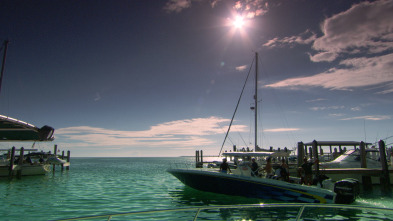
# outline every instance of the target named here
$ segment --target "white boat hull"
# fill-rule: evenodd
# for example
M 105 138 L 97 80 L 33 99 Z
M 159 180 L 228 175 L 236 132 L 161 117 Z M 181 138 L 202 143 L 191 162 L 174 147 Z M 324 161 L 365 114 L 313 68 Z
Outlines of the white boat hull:
M 15 166 L 13 171 L 13 175 L 17 175 L 17 171 L 20 170 L 21 170 L 21 175 L 24 176 L 40 175 L 44 175 L 52 169 L 49 168 L 51 168 L 49 164 L 43 164 L 41 165 L 29 165 Z M 9 175 L 9 167 L 7 166 L 1 166 L 0 169 L 0 177 L 10 176 Z

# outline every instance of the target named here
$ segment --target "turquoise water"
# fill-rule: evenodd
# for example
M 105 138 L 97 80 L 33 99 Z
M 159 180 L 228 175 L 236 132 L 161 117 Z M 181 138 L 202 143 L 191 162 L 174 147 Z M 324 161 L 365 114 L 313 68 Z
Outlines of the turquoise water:
M 72 158 L 70 170 L 61 172 L 58 167 L 56 173 L 50 173 L 44 176 L 34 176 L 17 179 L 0 178 L 0 203 L 1 207 L 0 220 L 51 220 L 85 216 L 151 210 L 180 208 L 196 206 L 244 204 L 273 203 L 282 203 L 277 201 L 267 201 L 202 192 L 186 187 L 174 177 L 165 171 L 169 168 L 178 165 L 193 165 L 193 158 L 177 157 L 179 158 Z M 374 192 L 362 195 L 354 204 L 359 205 L 393 208 L 393 197 L 383 195 L 374 187 Z

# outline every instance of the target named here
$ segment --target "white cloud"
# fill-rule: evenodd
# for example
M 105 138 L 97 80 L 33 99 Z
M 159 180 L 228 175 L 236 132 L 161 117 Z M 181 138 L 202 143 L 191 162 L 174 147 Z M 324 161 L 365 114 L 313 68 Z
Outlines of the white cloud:
M 334 52 L 321 52 L 314 55 L 309 54 L 310 58 L 311 61 L 316 62 L 320 62 L 325 61 L 330 62 L 335 60 L 338 56 L 338 54 Z
M 348 55 L 373 54 L 385 52 L 393 49 L 393 0 L 380 0 L 372 2 L 365 1 L 354 5 L 349 9 L 324 20 L 321 26 L 322 36 L 317 38 L 315 34 L 309 30 L 297 35 L 288 37 L 271 39 L 262 46 L 270 48 L 289 46 L 291 47 L 297 44 L 308 44 L 312 43 L 312 47 L 316 52 L 310 55 L 310 60 L 314 62 L 319 62 L 324 61 L 331 62 L 338 58 L 341 54 Z
M 380 85 L 391 88 L 383 90 L 385 93 L 392 92 L 393 72 L 393 54 L 386 55 L 370 58 L 364 57 L 344 60 L 340 63 L 340 67 L 333 68 L 325 72 L 313 76 L 293 78 L 277 82 L 266 86 L 274 88 L 287 87 L 294 89 L 300 89 L 300 87 L 308 86 L 317 87 L 323 87 L 328 89 L 341 90 L 352 90 L 353 88 Z
M 276 128 L 272 129 L 265 129 L 264 132 L 285 132 L 294 131 L 298 131 L 301 129 L 297 128 Z
M 228 123 L 230 119 L 226 119 L 215 117 L 211 117 L 209 118 L 200 118 L 181 120 L 169 122 L 152 126 L 149 130 L 139 131 L 125 131 L 115 130 L 85 126 L 63 128 L 56 130 L 56 137 L 66 139 L 70 142 L 75 142 L 79 143 L 79 146 L 121 146 L 126 147 L 130 146 L 139 147 L 193 147 L 196 145 L 208 145 L 217 142 L 204 137 L 205 136 L 220 134 L 224 134 L 227 129 L 220 126 L 220 123 Z M 230 129 L 232 131 L 244 131 L 247 126 L 241 125 L 236 125 Z
M 352 6 L 349 10 L 335 15 L 325 20 L 322 25 L 323 36 L 318 38 L 314 41 L 313 48 L 318 52 L 314 55 L 310 57 L 314 61 L 332 61 L 339 54 L 355 54 L 364 53 L 372 54 L 384 52 L 393 49 L 393 39 L 392 35 L 393 29 L 393 0 L 378 0 L 380 1 L 370 2 L 366 1 Z
M 261 16 L 267 13 L 269 9 L 269 4 L 264 0 L 240 0 L 235 2 L 234 9 L 235 9 L 244 17 L 251 19 L 255 17 Z
M 242 65 L 244 66 L 239 66 L 235 68 L 237 71 L 243 71 L 249 66 L 245 65 Z
M 362 108 L 358 106 L 359 107 L 353 107 L 352 106 L 351 111 L 360 111 Z

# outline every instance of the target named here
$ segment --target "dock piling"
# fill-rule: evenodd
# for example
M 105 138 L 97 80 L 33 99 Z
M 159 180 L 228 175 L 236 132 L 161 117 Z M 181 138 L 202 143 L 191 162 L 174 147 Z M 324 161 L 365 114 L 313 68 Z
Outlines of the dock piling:
M 195 160 L 196 162 L 196 168 L 203 168 L 203 152 L 202 150 L 198 151 L 200 150 L 196 150 Z
M 61 159 L 64 160 L 64 151 L 63 149 Z M 64 169 L 64 164 L 62 164 L 61 167 L 61 171 L 65 170 Z
M 9 178 L 11 178 L 12 180 L 14 167 L 15 157 L 15 148 L 16 150 L 15 146 L 13 147 L 12 147 L 11 151 L 11 155 L 9 169 Z
M 318 144 L 316 140 L 315 139 L 312 143 L 312 152 L 314 160 L 315 162 L 315 160 L 319 160 L 318 157 Z M 316 174 L 318 177 L 319 173 L 319 163 L 317 163 L 315 164 L 316 168 Z
M 20 179 L 22 175 L 23 164 L 24 158 L 24 147 L 21 147 L 20 152 L 20 154 L 18 162 L 18 167 L 19 167 L 17 171 L 17 178 Z
M 298 142 L 298 147 L 297 149 L 298 153 L 297 166 L 298 168 L 301 167 L 305 153 L 304 143 L 302 142 Z
M 382 140 L 380 140 L 378 144 L 379 144 L 380 158 L 380 160 L 382 168 L 382 173 L 380 179 L 381 187 L 381 191 L 385 194 L 391 194 L 390 179 L 390 178 L 387 161 L 386 159 L 385 142 Z
M 67 151 L 67 159 L 68 167 L 67 165 L 66 170 L 69 170 L 70 165 L 69 167 L 70 163 L 70 151 Z
M 54 154 L 56 158 L 57 155 L 57 144 L 55 144 L 54 147 Z M 55 173 L 55 167 L 56 167 L 54 163 L 53 165 L 53 173 Z
M 361 168 L 367 168 L 366 152 L 365 149 L 365 143 L 362 141 L 360 144 L 360 154 Z M 363 175 L 362 177 L 362 181 L 364 189 L 367 190 L 371 191 L 372 189 L 372 181 L 371 176 L 367 175 Z

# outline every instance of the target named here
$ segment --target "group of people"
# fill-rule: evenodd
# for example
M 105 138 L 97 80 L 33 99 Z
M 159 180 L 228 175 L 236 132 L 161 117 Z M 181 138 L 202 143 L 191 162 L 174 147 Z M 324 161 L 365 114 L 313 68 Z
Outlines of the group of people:
M 285 159 L 282 159 L 279 167 L 276 171 L 276 173 L 273 172 L 273 169 L 270 156 L 269 158 L 268 156 L 265 167 L 261 168 L 260 168 L 255 159 L 256 158 L 252 158 L 252 161 L 250 166 L 251 170 L 251 176 L 259 176 L 261 171 L 265 171 L 266 173 L 266 177 L 270 177 L 271 176 L 276 175 L 281 179 L 285 181 L 289 181 L 289 167 L 286 163 Z M 303 158 L 303 163 L 299 169 L 298 167 L 298 175 L 300 175 L 302 184 L 311 185 L 313 181 L 312 176 L 312 167 L 313 165 L 318 163 L 318 159 L 317 159 L 313 162 L 309 162 L 308 163 L 307 158 Z M 231 173 L 231 170 L 227 162 L 227 158 L 224 158 L 222 163 L 220 166 L 220 172 L 226 173 L 229 172 Z
M 266 173 L 266 177 L 272 176 L 275 175 L 273 169 L 270 156 L 269 158 L 268 156 L 266 166 L 262 168 L 260 168 L 255 159 L 256 158 L 252 158 L 252 161 L 250 166 L 251 170 L 251 176 L 260 176 L 260 172 L 265 171 Z M 280 167 L 280 171 L 278 175 L 284 180 L 288 181 L 289 179 L 289 168 L 285 161 L 285 159 L 282 159 Z M 227 162 L 227 158 L 224 158 L 222 163 L 220 166 L 220 172 L 226 173 L 229 172 L 231 173 L 231 170 Z

